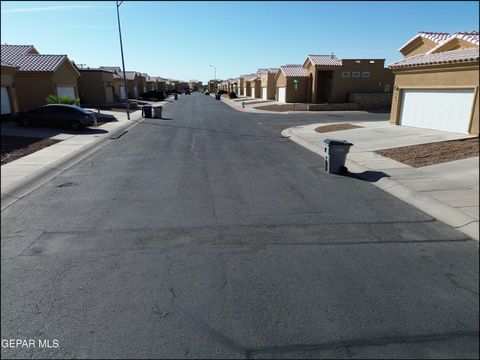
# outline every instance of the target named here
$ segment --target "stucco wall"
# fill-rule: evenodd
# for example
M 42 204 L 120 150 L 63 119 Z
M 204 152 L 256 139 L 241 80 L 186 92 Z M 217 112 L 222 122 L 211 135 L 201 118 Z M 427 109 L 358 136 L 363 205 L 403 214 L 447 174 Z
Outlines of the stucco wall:
M 306 103 L 307 92 L 308 78 L 296 78 L 300 81 L 297 86 L 297 90 L 295 90 L 295 86 L 293 80 L 295 79 L 292 77 L 288 77 L 286 81 L 286 103 L 290 103 L 294 102 L 299 103 Z
M 406 47 L 401 52 L 405 57 L 409 57 L 420 54 L 423 54 L 427 52 L 433 48 L 437 46 L 437 43 L 425 38 L 418 38 L 413 41 Z
M 475 100 L 471 120 L 470 133 L 479 134 L 479 75 L 479 66 L 474 64 L 469 66 L 444 66 L 428 67 L 405 70 L 395 70 L 395 81 L 390 120 L 391 124 L 398 124 L 399 120 L 401 103 L 402 103 L 402 91 L 405 89 L 423 89 L 462 88 L 470 88 L 475 89 Z
M 39 107 L 47 104 L 46 98 L 50 95 L 56 95 L 56 90 L 53 82 L 51 73 L 25 73 L 17 73 L 14 77 L 15 87 L 19 110 L 24 110 Z
M 348 102 L 348 93 L 381 93 L 385 92 L 385 85 L 388 85 L 391 92 L 393 90 L 394 80 L 394 75 L 391 69 L 384 68 L 384 61 L 376 59 L 369 60 L 360 59 L 360 63 L 356 63 L 357 60 L 342 60 L 342 67 L 336 70 L 332 73 L 330 98 L 326 101 L 333 103 L 339 103 Z M 361 73 L 366 71 L 370 72 L 370 78 L 362 78 Z M 342 72 L 350 72 L 350 78 L 342 78 Z M 360 72 L 360 77 L 352 78 L 352 72 Z M 374 64 L 369 62 L 374 60 Z
M 99 71 L 81 71 L 81 75 L 78 80 L 80 97 L 83 103 L 94 104 L 102 104 L 106 103 L 105 86 L 113 83 L 113 74 L 105 72 Z
M 75 91 L 75 97 L 79 99 L 78 83 L 78 79 L 79 75 L 74 69 L 72 65 L 67 61 L 64 61 L 62 64 L 52 76 L 53 86 L 54 84 L 55 90 L 54 95 L 57 95 L 56 90 L 56 86 L 61 86 L 74 87 Z

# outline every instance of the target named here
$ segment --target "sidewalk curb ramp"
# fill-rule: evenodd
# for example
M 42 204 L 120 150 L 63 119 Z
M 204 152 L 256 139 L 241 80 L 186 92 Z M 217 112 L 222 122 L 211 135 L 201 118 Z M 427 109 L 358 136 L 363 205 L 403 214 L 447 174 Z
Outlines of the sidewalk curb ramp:
M 372 184 L 401 200 L 421 210 L 438 220 L 460 231 L 478 241 L 479 239 L 479 220 L 459 210 L 431 197 L 426 196 L 415 190 L 388 177 L 385 177 Z M 323 157 L 325 152 L 323 148 L 293 133 L 293 127 L 282 130 L 281 135 L 317 154 Z M 375 171 L 347 158 L 345 165 L 352 171 L 356 172 Z

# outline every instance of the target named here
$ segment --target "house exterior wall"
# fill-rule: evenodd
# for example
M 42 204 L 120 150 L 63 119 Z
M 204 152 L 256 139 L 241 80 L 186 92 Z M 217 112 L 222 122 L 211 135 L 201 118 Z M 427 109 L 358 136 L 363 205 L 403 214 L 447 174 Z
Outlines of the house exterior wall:
M 255 98 L 261 98 L 261 90 L 262 92 L 261 85 L 261 81 L 259 80 L 254 80 L 248 82 L 250 86 L 250 94 L 249 96 L 252 96 L 252 91 L 251 89 L 254 88 L 255 90 Z
M 117 101 L 121 101 L 120 87 L 123 86 L 124 86 L 124 82 L 123 78 L 117 79 L 119 78 L 117 78 L 113 80 L 114 88 L 114 100 Z
M 34 73 L 23 72 L 15 74 L 14 79 L 19 111 L 30 109 L 42 106 L 47 104 L 47 97 L 50 95 L 56 95 L 56 91 L 52 77 L 52 73 Z
M 308 78 L 304 77 L 297 77 L 297 78 L 291 77 L 287 77 L 286 80 L 286 98 L 285 96 L 286 103 L 305 103 L 306 101 L 307 94 Z M 297 85 L 297 89 L 295 91 L 295 85 L 293 81 L 294 79 L 298 79 L 300 81 Z
M 451 65 L 424 67 L 420 68 L 394 69 L 395 77 L 395 81 L 390 120 L 391 124 L 399 124 L 403 92 L 406 89 L 441 89 L 452 88 L 474 89 L 474 102 L 470 122 L 469 132 L 475 135 L 479 133 L 479 64 L 473 64 L 471 65 Z
M 93 71 L 89 70 L 85 71 L 80 70 L 81 75 L 78 80 L 80 98 L 82 103 L 91 104 L 105 104 L 107 101 L 105 92 L 105 88 L 108 86 L 113 87 L 114 85 L 113 74 L 108 72 L 102 71 Z
M 390 92 L 393 91 L 394 79 L 394 75 L 392 70 L 384 67 L 384 60 L 373 59 L 349 60 L 342 60 L 342 68 L 334 70 L 332 74 L 330 95 L 326 102 L 333 103 L 339 103 L 348 102 L 348 93 L 381 93 L 385 92 L 385 85 L 388 86 Z M 342 78 L 342 72 L 350 72 L 350 77 L 346 78 Z M 352 78 L 352 72 L 360 72 L 360 77 Z M 370 77 L 366 78 L 361 76 L 363 72 L 370 72 Z M 360 60 L 360 64 L 355 62 Z M 369 62 L 374 60 L 374 64 Z
M 127 78 L 127 84 L 128 98 L 134 98 L 134 87 L 137 86 L 138 96 L 142 92 L 140 88 L 138 80 L 138 76 L 134 76 L 136 77 L 132 80 L 128 80 Z
M 413 41 L 404 48 L 401 52 L 403 54 L 405 58 L 420 54 L 423 54 L 427 52 L 437 46 L 438 44 L 428 39 L 420 37 Z
M 14 75 L 16 72 L 16 70 L 11 68 L 5 67 L 1 67 L 1 87 L 6 87 L 9 96 L 10 102 L 10 108 L 12 113 L 18 112 L 19 110 L 14 79 Z
M 76 100 L 79 98 L 78 83 L 78 79 L 79 75 L 74 69 L 72 64 L 68 61 L 64 61 L 54 73 L 53 72 L 52 78 L 54 89 L 53 95 L 57 95 L 56 88 L 58 86 L 63 86 L 74 87 Z
M 275 78 L 275 74 L 273 73 L 268 73 L 267 78 L 267 99 L 271 100 L 275 100 L 276 88 Z
M 138 84 L 138 93 L 139 95 L 145 91 L 143 90 L 147 90 L 146 85 L 147 87 L 146 78 L 143 76 L 138 76 L 138 80 L 137 78 Z

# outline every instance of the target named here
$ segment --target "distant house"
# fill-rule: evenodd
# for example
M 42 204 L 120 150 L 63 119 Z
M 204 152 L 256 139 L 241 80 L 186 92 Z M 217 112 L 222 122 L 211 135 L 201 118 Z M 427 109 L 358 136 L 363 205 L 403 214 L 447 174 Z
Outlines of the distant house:
M 103 70 L 99 68 L 80 68 L 79 71 L 81 75 L 78 81 L 79 85 L 80 100 L 82 104 L 88 104 L 97 105 L 110 104 L 115 101 L 114 80 L 114 74 L 109 71 Z
M 276 89 L 276 100 L 281 103 L 306 102 L 308 87 L 308 79 L 309 79 L 307 71 L 299 64 L 291 64 L 287 65 L 281 66 L 275 77 Z
M 243 80 L 243 95 L 246 96 L 250 97 L 255 97 L 255 93 L 256 85 L 255 80 L 259 78 L 258 77 L 257 74 L 247 74 L 249 75 L 244 75 L 242 76 Z M 253 96 L 252 95 L 252 81 L 253 83 Z
M 278 68 L 270 68 L 265 72 L 260 75 L 261 89 L 261 98 L 267 100 L 275 100 L 276 86 L 275 80 L 275 76 L 279 70 Z
M 16 71 L 13 75 L 14 80 L 16 97 L 18 105 L 18 110 L 23 110 L 38 107 L 46 104 L 48 95 L 67 96 L 75 99 L 79 98 L 78 85 L 79 72 L 66 55 L 42 55 L 31 45 L 1 45 L 1 62 L 16 67 Z
M 1 115 L 6 115 L 18 112 L 18 106 L 15 89 L 14 82 L 14 76 L 19 68 L 16 66 L 2 61 L 1 64 Z
M 453 132 L 479 134 L 479 32 L 458 32 L 453 34 L 429 32 L 420 32 L 399 49 L 405 58 L 388 66 L 394 71 L 395 79 L 390 122 L 399 125 L 450 131 Z

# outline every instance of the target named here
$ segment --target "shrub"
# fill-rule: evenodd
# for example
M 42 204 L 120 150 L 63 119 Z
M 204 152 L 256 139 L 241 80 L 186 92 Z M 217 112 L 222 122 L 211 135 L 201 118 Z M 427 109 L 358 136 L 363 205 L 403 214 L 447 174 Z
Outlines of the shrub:
M 234 92 L 229 92 L 227 96 L 228 96 L 229 99 L 233 99 L 237 98 L 237 94 Z
M 62 104 L 77 105 L 80 103 L 80 99 L 75 99 L 71 97 L 67 96 L 60 96 L 60 97 L 53 95 L 49 95 L 46 100 L 48 104 Z
M 205 95 L 209 95 L 210 93 L 207 91 L 205 91 Z

